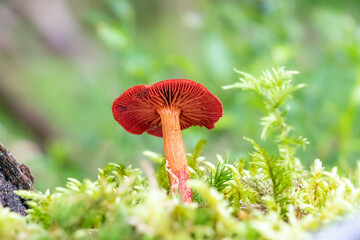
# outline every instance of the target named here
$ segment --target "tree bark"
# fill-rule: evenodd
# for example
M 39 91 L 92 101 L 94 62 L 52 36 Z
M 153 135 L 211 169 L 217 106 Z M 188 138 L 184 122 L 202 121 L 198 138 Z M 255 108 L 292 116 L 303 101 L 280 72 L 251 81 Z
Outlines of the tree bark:
M 26 215 L 27 214 L 25 210 L 28 208 L 24 200 L 14 193 L 15 190 L 34 190 L 33 183 L 34 183 L 34 179 L 29 170 L 28 167 L 23 164 L 19 164 L 15 159 L 10 152 L 8 152 L 4 146 L 0 142 L 0 201 L 3 207 L 9 207 L 11 211 L 16 212 L 22 215 Z

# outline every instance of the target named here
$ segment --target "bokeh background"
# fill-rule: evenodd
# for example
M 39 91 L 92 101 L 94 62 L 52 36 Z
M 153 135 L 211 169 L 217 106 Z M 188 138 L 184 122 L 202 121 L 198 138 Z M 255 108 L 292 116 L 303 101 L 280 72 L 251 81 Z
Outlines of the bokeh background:
M 203 84 L 224 103 L 224 116 L 212 131 L 202 128 L 194 127 L 183 132 L 185 146 L 188 152 L 192 151 L 197 141 L 202 138 L 208 141 L 203 154 L 209 159 L 215 161 L 217 152 L 232 162 L 240 158 L 248 159 L 247 153 L 252 150 L 250 144 L 243 140 L 244 135 L 267 145 L 259 139 L 261 130 L 259 121 L 264 112 L 261 99 L 254 94 L 237 90 L 224 90 L 220 87 L 237 81 L 238 75 L 233 71 L 233 67 L 257 76 L 266 68 L 281 66 L 301 72 L 295 78 L 295 83 L 306 83 L 307 87 L 297 92 L 289 103 L 291 108 L 287 118 L 289 123 L 294 126 L 296 134 L 307 137 L 311 143 L 305 151 L 301 150 L 297 154 L 304 164 L 308 165 L 316 158 L 320 158 L 326 167 L 338 166 L 340 171 L 347 172 L 353 169 L 360 157 L 360 1 L 310 0 L 281 1 L 277 0 L 176 0 L 172 1 L 160 0 L 105 0 L 101 1 L 79 0 L 1 0 L 0 5 L 0 142 L 6 145 L 19 161 L 28 165 L 35 176 L 37 189 L 42 190 L 63 184 L 67 177 L 80 178 L 95 178 L 98 168 L 104 167 L 107 162 L 118 162 L 138 166 L 139 160 L 147 158 L 141 154 L 145 150 L 163 153 L 162 139 L 147 135 L 135 136 L 126 132 L 114 121 L 111 111 L 112 101 L 129 87 L 139 84 L 150 84 L 170 78 L 188 78 Z

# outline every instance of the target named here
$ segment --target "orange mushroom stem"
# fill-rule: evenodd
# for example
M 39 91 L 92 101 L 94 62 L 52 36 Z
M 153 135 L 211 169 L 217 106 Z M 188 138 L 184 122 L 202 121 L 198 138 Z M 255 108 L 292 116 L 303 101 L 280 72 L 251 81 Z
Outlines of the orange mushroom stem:
M 182 135 L 180 125 L 180 109 L 173 107 L 165 107 L 158 110 L 161 120 L 163 137 L 165 158 L 169 165 L 170 169 L 168 169 L 169 173 L 168 174 L 169 180 L 170 190 L 175 191 L 177 186 L 178 190 L 183 202 L 192 203 L 192 194 L 191 189 L 188 184 L 189 176 L 186 154 L 184 146 L 182 139 Z

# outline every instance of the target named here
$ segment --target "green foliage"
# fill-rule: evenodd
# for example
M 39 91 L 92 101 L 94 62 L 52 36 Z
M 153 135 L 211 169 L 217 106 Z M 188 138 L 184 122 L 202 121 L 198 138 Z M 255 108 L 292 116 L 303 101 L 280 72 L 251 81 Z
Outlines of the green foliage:
M 207 143 L 206 140 L 202 139 L 198 141 L 195 147 L 194 151 L 190 156 L 188 159 L 188 164 L 189 166 L 192 170 L 192 172 L 197 172 L 199 171 L 198 160 L 205 144 Z
M 10 212 L 10 208 L 3 208 L 0 203 L 0 239 L 13 240 L 27 240 L 27 239 L 31 240 L 44 239 L 45 233 L 44 229 L 42 229 L 39 225 L 32 223 L 27 223 L 26 219 L 16 213 Z
M 166 162 L 165 157 L 158 166 L 157 173 L 157 180 L 160 186 L 164 189 L 169 189 L 169 182 L 168 175 L 166 169 Z
M 291 86 L 293 72 L 281 68 L 263 72 L 263 77 L 255 78 L 248 74 L 240 72 L 245 78 L 233 86 L 259 93 L 264 99 L 268 117 L 262 119 L 264 141 L 276 144 L 278 152 L 272 153 L 250 138 L 244 138 L 252 144 L 254 150 L 249 155 L 248 169 L 243 158 L 232 164 L 218 154 L 216 166 L 200 155 L 206 140 L 199 140 L 192 154 L 188 154 L 188 159 L 194 203 L 190 204 L 182 204 L 178 195 L 168 192 L 168 184 L 165 162 L 161 155 L 148 151 L 144 154 L 158 164 L 156 174 L 148 163 L 142 165 L 146 178 L 139 169 L 113 163 L 100 170 L 96 181 L 69 179 L 65 187 L 43 193 L 39 192 L 18 191 L 19 195 L 26 199 L 30 208 L 28 217 L 22 217 L 10 212 L 6 209 L 0 209 L 0 236 L 10 240 L 20 235 L 25 239 L 251 239 L 304 239 L 314 231 L 351 212 L 359 207 L 360 199 L 360 188 L 347 178 L 339 176 L 336 168 L 326 172 L 319 158 L 315 160 L 310 170 L 305 170 L 296 155 L 296 150 L 307 143 L 307 139 L 291 134 L 292 127 L 287 124 L 285 117 L 289 107 L 283 107 L 286 100 L 290 99 L 291 93 L 303 85 Z M 274 116 L 276 120 L 267 122 L 269 116 Z M 356 174 L 356 184 L 360 180 Z
M 209 184 L 210 186 L 215 188 L 217 191 L 221 192 L 226 187 L 228 182 L 232 179 L 232 175 L 230 170 L 228 169 L 224 163 L 224 161 L 220 155 L 218 155 L 218 163 L 215 172 L 209 179 Z
M 280 132 L 277 136 L 277 141 L 280 142 L 286 140 L 288 141 L 292 139 L 287 136 L 292 129 L 285 121 L 286 120 L 284 116 L 289 110 L 289 106 L 283 108 L 284 101 L 291 97 L 291 93 L 306 86 L 303 84 L 292 86 L 292 76 L 299 73 L 295 71 L 285 71 L 284 67 L 276 69 L 272 68 L 272 72 L 266 70 L 260 78 L 256 78 L 249 74 L 235 69 L 236 72 L 243 76 L 240 78 L 240 82 L 227 86 L 222 87 L 225 89 L 240 88 L 244 90 L 250 90 L 254 91 L 263 97 L 265 106 L 267 111 L 267 115 L 261 119 L 261 125 L 263 126 L 263 130 L 261 136 L 262 139 L 266 139 L 266 137 L 278 129 Z M 306 139 L 300 139 L 296 142 L 292 140 L 293 143 L 301 144 L 307 144 Z
M 263 97 L 267 115 L 260 120 L 263 127 L 261 138 L 265 141 L 270 134 L 275 133 L 276 135 L 273 140 L 278 145 L 278 154 L 275 156 L 271 155 L 257 144 L 253 139 L 244 138 L 253 145 L 255 151 L 249 155 L 253 158 L 251 164 L 256 170 L 255 174 L 263 174 L 266 180 L 270 181 L 272 188 L 272 194 L 275 201 L 280 206 L 282 216 L 287 212 L 286 208 L 289 203 L 289 199 L 288 192 L 297 178 L 301 177 L 301 167 L 295 157 L 296 149 L 300 146 L 304 147 L 308 142 L 306 138 L 293 136 L 290 132 L 294 128 L 287 124 L 285 116 L 290 109 L 288 105 L 284 107 L 284 102 L 288 99 L 292 97 L 291 93 L 305 86 L 304 84 L 292 85 L 293 75 L 299 73 L 295 71 L 287 71 L 286 72 L 285 67 L 264 71 L 262 76 L 256 78 L 249 74 L 236 70 L 235 71 L 241 75 L 240 82 L 229 86 L 225 86 L 224 89 L 239 88 L 246 90 L 251 90 Z

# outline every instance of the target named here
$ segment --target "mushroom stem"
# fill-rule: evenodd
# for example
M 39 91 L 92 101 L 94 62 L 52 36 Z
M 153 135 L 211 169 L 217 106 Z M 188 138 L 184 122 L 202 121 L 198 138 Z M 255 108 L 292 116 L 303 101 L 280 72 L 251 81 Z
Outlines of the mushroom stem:
M 170 190 L 176 190 L 173 188 L 177 185 L 178 190 L 183 202 L 192 203 L 192 194 L 191 189 L 188 185 L 189 175 L 186 154 L 182 139 L 179 116 L 180 116 L 180 109 L 169 107 L 158 109 L 161 120 L 163 136 L 165 159 L 169 163 L 171 172 L 172 173 L 168 172 Z

